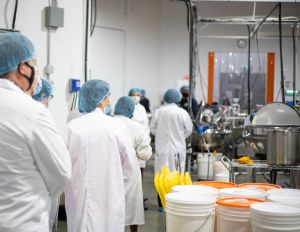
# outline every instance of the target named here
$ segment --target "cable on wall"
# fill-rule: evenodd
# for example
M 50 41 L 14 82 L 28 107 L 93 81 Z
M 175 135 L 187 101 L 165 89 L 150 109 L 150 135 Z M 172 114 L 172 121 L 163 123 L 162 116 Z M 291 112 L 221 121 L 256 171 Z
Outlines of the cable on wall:
M 12 26 L 12 30 L 16 29 L 15 28 L 16 19 L 17 15 L 18 7 L 18 0 L 15 0 L 15 4 L 13 17 Z

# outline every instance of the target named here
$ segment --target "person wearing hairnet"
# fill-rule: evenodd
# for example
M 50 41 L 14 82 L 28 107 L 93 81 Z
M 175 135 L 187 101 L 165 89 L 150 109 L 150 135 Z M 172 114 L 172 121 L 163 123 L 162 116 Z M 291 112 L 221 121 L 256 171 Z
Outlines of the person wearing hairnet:
M 46 79 L 41 79 L 41 89 L 37 93 L 32 96 L 33 99 L 43 104 L 44 104 L 47 108 L 49 104 L 49 100 L 53 98 L 53 87 L 51 83 Z
M 130 139 L 126 133 L 126 128 L 124 124 L 118 120 L 110 116 L 106 115 L 111 109 L 110 96 L 110 85 L 105 81 L 93 79 L 84 83 L 79 92 L 79 111 L 83 113 L 81 117 L 74 119 L 67 124 L 66 142 L 70 152 L 73 167 L 72 178 L 65 190 L 65 203 L 67 215 L 68 232 L 81 232 L 85 231 L 94 232 L 124 232 L 125 214 L 125 193 L 124 186 L 132 172 L 132 168 L 129 161 L 129 155 L 134 153 L 134 149 Z
M 133 174 L 130 176 L 128 181 L 125 185 L 125 225 L 130 227 L 131 232 L 138 231 L 138 225 L 141 225 L 145 223 L 144 217 L 143 198 L 143 193 L 141 175 L 139 163 L 138 158 L 142 160 L 147 160 L 151 157 L 152 153 L 152 149 L 150 145 L 151 140 L 149 134 L 145 133 L 141 125 L 131 119 L 133 116 L 135 105 L 134 100 L 127 96 L 124 96 L 120 98 L 115 106 L 114 117 L 122 121 L 126 125 L 128 133 L 135 149 L 135 153 L 129 156 L 133 169 Z
M 141 98 L 140 103 L 143 107 L 144 106 L 145 109 L 148 114 L 152 113 L 151 112 L 150 107 L 150 102 L 148 98 L 146 96 L 146 91 L 143 89 L 141 89 Z
M 34 100 L 26 92 L 31 89 L 36 78 L 37 69 L 35 65 L 35 49 L 31 41 L 26 37 L 20 33 L 15 32 L 13 33 L 0 33 L 0 138 L 1 149 L 0 154 L 1 159 L 0 166 L 0 187 L 1 191 L 0 198 L 0 231 L 16 231 L 20 232 L 37 231 L 49 231 L 49 218 L 51 199 L 60 195 L 71 176 L 71 165 L 69 153 L 61 136 L 58 132 L 55 124 L 48 110 L 42 105 Z
M 192 132 L 193 125 L 188 113 L 177 105 L 181 99 L 181 95 L 176 89 L 170 89 L 165 92 L 164 97 L 164 101 L 166 104 L 162 106 L 155 111 L 152 119 L 150 124 L 150 128 L 151 132 L 155 137 L 155 172 L 159 172 L 162 166 L 166 166 L 172 171 L 180 169 L 183 173 L 185 169 L 186 151 L 186 138 L 190 136 Z
M 179 104 L 180 107 L 184 109 L 188 112 L 188 108 L 189 108 L 188 104 L 189 100 L 189 86 L 185 85 L 180 88 L 181 95 L 182 93 L 182 98 Z M 194 119 L 197 115 L 199 107 L 197 101 L 193 96 L 192 98 L 192 111 L 193 117 Z
M 147 113 L 144 107 L 140 104 L 141 96 L 142 95 L 140 89 L 136 88 L 132 88 L 129 92 L 129 94 L 128 95 L 134 100 L 135 104 L 135 108 L 132 120 L 138 122 L 144 129 L 145 133 L 150 135 L 149 125 L 149 121 L 147 115 Z M 143 177 L 143 171 L 146 166 L 146 161 L 144 160 L 139 160 L 141 171 Z

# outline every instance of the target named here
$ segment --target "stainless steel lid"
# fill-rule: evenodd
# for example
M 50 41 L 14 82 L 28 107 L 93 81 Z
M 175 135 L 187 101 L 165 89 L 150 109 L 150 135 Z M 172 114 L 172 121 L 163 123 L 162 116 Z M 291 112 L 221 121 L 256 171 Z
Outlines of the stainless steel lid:
M 263 125 L 268 126 L 288 126 L 286 125 L 300 126 L 300 115 L 291 107 L 285 104 L 281 103 L 272 103 L 265 106 L 260 110 L 258 111 L 253 119 L 252 124 L 254 126 L 258 126 Z

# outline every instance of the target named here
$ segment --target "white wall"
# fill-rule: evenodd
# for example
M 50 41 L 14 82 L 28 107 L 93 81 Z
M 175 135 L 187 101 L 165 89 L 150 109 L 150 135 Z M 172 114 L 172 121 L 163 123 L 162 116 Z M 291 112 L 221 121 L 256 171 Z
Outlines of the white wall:
M 101 78 L 107 81 L 111 84 L 112 92 L 117 91 L 113 99 L 115 103 L 121 95 L 127 95 L 129 90 L 134 87 L 144 88 L 148 97 L 151 99 L 153 105 L 157 105 L 159 92 L 158 86 L 159 70 L 158 72 L 159 62 L 159 0 L 98 0 L 98 15 L 96 24 L 99 30 L 111 31 L 112 37 L 114 31 L 118 31 L 119 36 L 115 33 L 117 37 L 124 38 L 124 43 L 122 44 L 121 40 L 115 41 L 111 40 L 111 43 L 116 43 L 117 46 L 124 46 L 117 56 L 124 56 L 124 63 L 122 64 L 116 60 L 116 52 L 113 47 L 108 51 L 101 53 L 99 51 L 104 51 L 104 46 L 110 46 L 109 41 L 105 44 L 100 45 L 99 49 L 90 49 L 90 56 L 97 60 L 91 69 L 99 62 L 99 68 L 106 63 L 103 59 L 110 61 L 110 70 L 112 71 L 107 70 Z M 120 69 L 124 70 L 124 75 L 117 74 L 114 69 Z M 123 82 L 123 89 L 113 84 L 117 82 Z M 90 39 L 95 43 L 98 41 L 93 41 L 93 37 Z M 95 47 L 93 44 L 90 45 Z
M 54 97 L 50 104 L 50 109 L 59 129 L 62 131 L 65 127 L 67 117 L 70 105 L 70 95 L 68 92 L 68 78 L 74 78 L 83 79 L 83 66 L 84 30 L 84 22 L 83 18 L 84 10 L 84 0 L 79 0 L 75 1 L 71 0 L 58 1 L 58 6 L 65 9 L 64 23 L 64 27 L 51 34 L 51 63 L 54 67 L 54 73 L 51 77 L 51 79 L 54 83 Z M 38 65 L 40 70 L 44 68 L 46 63 L 47 35 L 46 31 L 43 25 L 43 11 L 44 7 L 48 6 L 48 0 L 27 0 L 25 1 L 19 1 L 18 13 L 16 23 L 16 29 L 18 29 L 32 40 L 37 50 Z M 5 11 L 5 5 L 7 1 L 1 0 L 0 3 L 0 28 L 6 28 Z M 13 15 L 14 1 L 9 1 L 7 12 L 7 18 L 9 22 L 9 28 L 11 27 L 12 15 Z

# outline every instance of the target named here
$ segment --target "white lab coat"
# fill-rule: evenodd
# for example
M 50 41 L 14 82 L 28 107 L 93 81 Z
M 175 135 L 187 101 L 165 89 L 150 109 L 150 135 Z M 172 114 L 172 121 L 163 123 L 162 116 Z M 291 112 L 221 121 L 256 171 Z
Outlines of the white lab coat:
M 71 166 L 70 157 L 64 142 L 57 130 L 54 122 L 48 110 L 40 103 L 35 101 L 12 82 L 4 79 L 0 79 L 0 145 L 1 149 L 0 154 L 0 231 L 10 232 L 49 231 L 49 216 L 51 204 L 51 198 L 55 199 L 61 194 L 66 184 L 71 177 Z
M 128 157 L 133 148 L 130 137 L 124 133 L 126 129 L 125 125 L 120 122 L 116 119 L 106 115 L 98 108 L 94 111 L 69 122 L 67 128 L 66 140 L 71 156 L 73 171 L 71 181 L 66 187 L 65 196 L 66 209 L 68 222 L 68 232 L 124 232 L 125 210 L 125 199 L 124 182 L 127 182 L 132 170 Z
M 150 135 L 149 122 L 147 113 L 144 107 L 139 103 L 135 105 L 135 108 L 134 113 L 132 119 L 132 120 L 138 122 L 144 129 L 145 133 Z M 146 166 L 146 161 L 140 159 L 139 162 L 141 168 L 145 168 Z
M 69 112 L 67 119 L 67 123 L 74 119 L 78 118 L 84 115 L 84 114 L 79 112 L 78 108 L 75 108 Z
M 147 160 L 151 157 L 152 153 L 152 149 L 150 145 L 150 137 L 144 131 L 141 125 L 124 116 L 120 115 L 116 115 L 115 118 L 119 119 L 126 125 L 128 134 L 131 138 L 135 151 L 133 155 L 134 156 L 130 156 L 130 161 L 132 164 L 134 170 L 127 183 L 125 183 L 125 219 L 125 225 L 141 225 L 145 223 L 144 217 L 143 196 L 142 184 L 140 168 L 138 158 L 143 160 Z
M 175 104 L 167 104 L 162 106 L 155 111 L 150 124 L 150 129 L 152 134 L 155 135 L 155 172 L 160 171 L 162 166 L 166 166 L 172 171 L 177 170 L 176 163 L 177 160 L 176 155 L 179 154 L 181 171 L 184 171 L 185 167 L 186 151 L 186 144 L 185 139 L 191 135 L 193 126 L 192 122 L 187 112 L 183 109 L 179 107 Z

